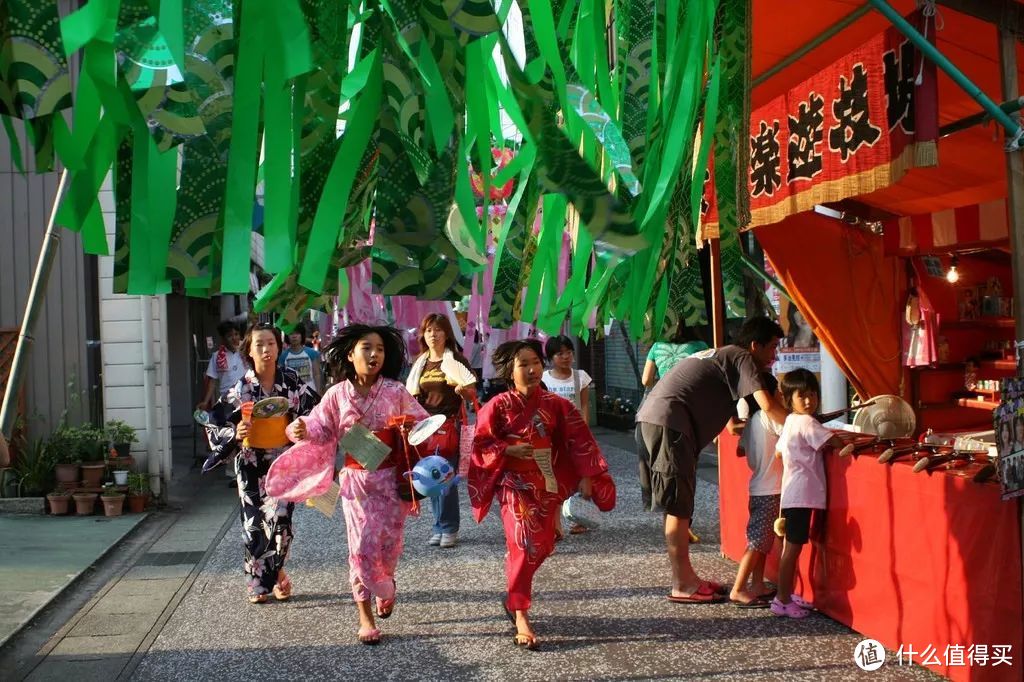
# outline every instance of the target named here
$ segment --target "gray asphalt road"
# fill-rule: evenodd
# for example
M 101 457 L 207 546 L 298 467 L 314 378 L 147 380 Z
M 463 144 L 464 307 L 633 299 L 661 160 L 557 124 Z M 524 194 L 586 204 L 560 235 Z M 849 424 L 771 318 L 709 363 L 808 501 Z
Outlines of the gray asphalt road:
M 668 571 L 659 516 L 641 513 L 632 452 L 614 447 L 622 438 L 602 438 L 619 487 L 619 503 L 600 529 L 562 541 L 537 575 L 533 619 L 544 649 L 532 653 L 513 647 L 511 627 L 501 612 L 503 535 L 494 513 L 479 526 L 471 520 L 464 496 L 462 542 L 455 550 L 427 547 L 429 512 L 407 523 L 405 552 L 397 574 L 399 594 L 394 617 L 380 623 L 385 638 L 379 647 L 361 646 L 356 640 L 357 621 L 348 586 L 345 537 L 340 509 L 332 520 L 307 507 L 297 511 L 295 548 L 289 566 L 297 594 L 289 603 L 256 606 L 246 603 L 238 526 L 225 535 L 188 593 L 132 676 L 143 680 L 258 679 L 262 680 L 407 679 L 537 680 L 686 679 L 693 678 L 835 680 L 858 679 L 867 674 L 855 667 L 852 652 L 862 637 L 818 614 L 799 622 L 774 618 L 766 611 L 739 610 L 729 605 L 678 605 L 667 602 Z M 717 487 L 702 480 L 698 486 L 697 529 L 707 541 L 694 547 L 695 564 L 702 576 L 730 584 L 736 565 L 718 556 Z M 872 674 L 873 679 L 936 679 L 924 669 L 887 666 Z

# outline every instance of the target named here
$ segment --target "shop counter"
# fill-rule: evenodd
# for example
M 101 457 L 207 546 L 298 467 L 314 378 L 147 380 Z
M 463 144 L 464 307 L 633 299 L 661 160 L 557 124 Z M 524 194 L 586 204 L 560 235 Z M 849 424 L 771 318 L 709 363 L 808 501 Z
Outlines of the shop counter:
M 847 458 L 827 454 L 828 509 L 812 521 L 811 541 L 802 553 L 796 590 L 823 613 L 893 650 L 913 648 L 916 663 L 928 649 L 937 653 L 927 666 L 955 680 L 1024 680 L 1024 620 L 1022 610 L 1021 530 L 1017 500 L 1001 502 L 998 483 L 975 484 L 970 478 L 978 464 L 969 469 L 914 473 L 910 460 L 881 465 L 877 460 L 880 451 Z M 749 469 L 744 459 L 736 455 L 737 438 L 724 431 L 719 440 L 720 519 L 723 554 L 738 562 L 745 550 Z M 967 665 L 972 646 L 1010 645 L 1013 666 Z M 768 562 L 767 575 L 775 579 L 779 545 Z M 963 646 L 965 665 L 956 665 L 957 646 Z M 945 658 L 952 652 L 952 666 Z

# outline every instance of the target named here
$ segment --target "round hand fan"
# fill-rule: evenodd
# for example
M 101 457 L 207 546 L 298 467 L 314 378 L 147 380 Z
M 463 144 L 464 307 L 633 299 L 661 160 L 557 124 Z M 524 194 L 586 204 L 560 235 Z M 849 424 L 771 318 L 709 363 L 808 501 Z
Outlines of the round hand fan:
M 425 441 L 437 431 L 445 422 L 447 418 L 443 415 L 433 415 L 415 424 L 410 430 L 407 437 L 409 444 L 417 446 Z
M 864 407 L 857 412 L 853 422 L 854 426 L 859 427 L 862 433 L 868 433 L 875 434 L 883 438 L 897 438 L 913 436 L 916 424 L 916 418 L 912 407 L 904 400 L 898 396 L 887 394 L 872 398 L 872 405 Z

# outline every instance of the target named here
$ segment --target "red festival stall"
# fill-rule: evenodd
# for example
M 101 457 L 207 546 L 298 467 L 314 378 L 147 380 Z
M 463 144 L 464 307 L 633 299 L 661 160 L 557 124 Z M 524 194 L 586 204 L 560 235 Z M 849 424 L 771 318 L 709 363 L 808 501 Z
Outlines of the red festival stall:
M 935 130 L 976 113 L 981 107 L 940 72 L 928 93 L 928 71 L 880 15 L 871 11 L 785 68 L 772 68 L 850 12 L 849 3 L 824 1 L 807 14 L 798 2 L 754 3 L 754 110 L 751 117 L 751 204 L 755 234 L 777 276 L 860 397 L 898 394 L 914 406 L 919 430 L 953 431 L 992 428 L 993 395 L 962 398 L 966 359 L 981 356 L 976 378 L 987 382 L 1014 374 L 1014 362 L 1001 358 L 1015 331 L 1005 300 L 1013 295 L 1006 201 L 1007 185 L 1003 134 L 990 125 L 969 127 L 936 140 Z M 803 553 L 797 590 L 827 615 L 952 679 L 989 680 L 1024 679 L 1024 630 L 1019 500 L 1002 501 L 999 484 L 972 480 L 981 463 L 914 474 L 911 461 L 879 464 L 879 449 L 846 460 L 827 456 L 828 510 L 813 523 L 811 543 Z M 925 33 L 980 89 L 999 100 L 999 32 L 988 22 L 939 5 L 939 29 Z M 722 552 L 737 561 L 744 553 L 749 467 L 736 454 L 736 439 L 723 432 L 719 445 Z M 911 287 L 930 305 L 936 353 L 916 367 L 905 366 L 906 306 Z M 858 219 L 856 226 L 806 210 L 825 201 Z M 822 99 L 825 104 L 809 135 L 800 136 L 801 123 Z M 989 300 L 976 311 L 963 306 L 968 289 Z M 944 277 L 951 265 L 959 265 L 961 280 L 954 286 Z M 905 16 L 915 9 L 913 2 L 894 2 Z

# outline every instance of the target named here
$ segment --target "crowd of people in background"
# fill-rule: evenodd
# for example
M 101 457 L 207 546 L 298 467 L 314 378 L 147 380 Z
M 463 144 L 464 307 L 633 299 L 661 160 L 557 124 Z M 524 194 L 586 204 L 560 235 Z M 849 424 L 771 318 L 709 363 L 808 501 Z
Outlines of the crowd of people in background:
M 370 646 L 382 640 L 378 621 L 390 617 L 397 603 L 396 569 L 403 550 L 405 520 L 415 503 L 415 493 L 400 474 L 410 461 L 402 440 L 409 426 L 438 414 L 443 420 L 423 449 L 444 457 L 454 470 L 468 470 L 468 494 L 474 520 L 482 523 L 495 501 L 504 530 L 506 589 L 500 605 L 515 629 L 514 644 L 533 651 L 541 642 L 530 621 L 534 576 L 562 536 L 562 502 L 576 494 L 606 512 L 615 506 L 616 492 L 606 460 L 590 428 L 591 376 L 577 365 L 575 341 L 564 335 L 501 343 L 491 356 L 496 377 L 506 387 L 480 405 L 480 372 L 469 365 L 448 316 L 431 313 L 415 330 L 419 353 L 408 363 L 403 333 L 389 326 L 348 325 L 320 349 L 319 330 L 309 337 L 301 324 L 285 336 L 270 324 L 252 324 L 243 335 L 229 322 L 217 328 L 222 341 L 209 360 L 199 409 L 211 411 L 207 429 L 212 452 L 204 469 L 227 463 L 239 491 L 247 598 L 254 604 L 290 599 L 293 581 L 284 570 L 293 536 L 291 517 L 294 505 L 267 498 L 265 480 L 269 466 L 293 443 L 308 441 L 334 450 L 352 433 L 379 443 L 387 453 L 374 467 L 342 446 L 337 478 L 348 543 L 349 576 L 358 619 L 357 640 Z M 635 418 L 639 481 L 644 509 L 662 513 L 671 580 L 667 598 L 675 604 L 710 604 L 728 600 L 744 608 L 770 608 L 776 615 L 801 618 L 810 606 L 793 593 L 793 572 L 807 535 L 812 510 L 823 508 L 825 486 L 820 451 L 840 441 L 814 419 L 820 393 L 813 375 L 805 370 L 788 373 L 780 391 L 770 371 L 784 331 L 768 317 L 747 320 L 733 344 L 713 349 L 682 323 L 673 339 L 652 345 L 641 378 L 647 392 Z M 740 449 L 751 467 L 748 546 L 731 589 L 697 575 L 689 555 L 700 452 L 725 429 L 742 434 Z M 431 499 L 433 522 L 427 545 L 448 549 L 458 546 L 461 519 L 459 486 Z M 288 404 L 280 442 L 250 443 L 252 419 L 243 406 L 276 395 Z M 764 580 L 765 557 L 772 551 L 779 516 L 786 521 L 779 584 L 775 590 Z M 462 441 L 470 407 L 478 415 L 470 442 Z

